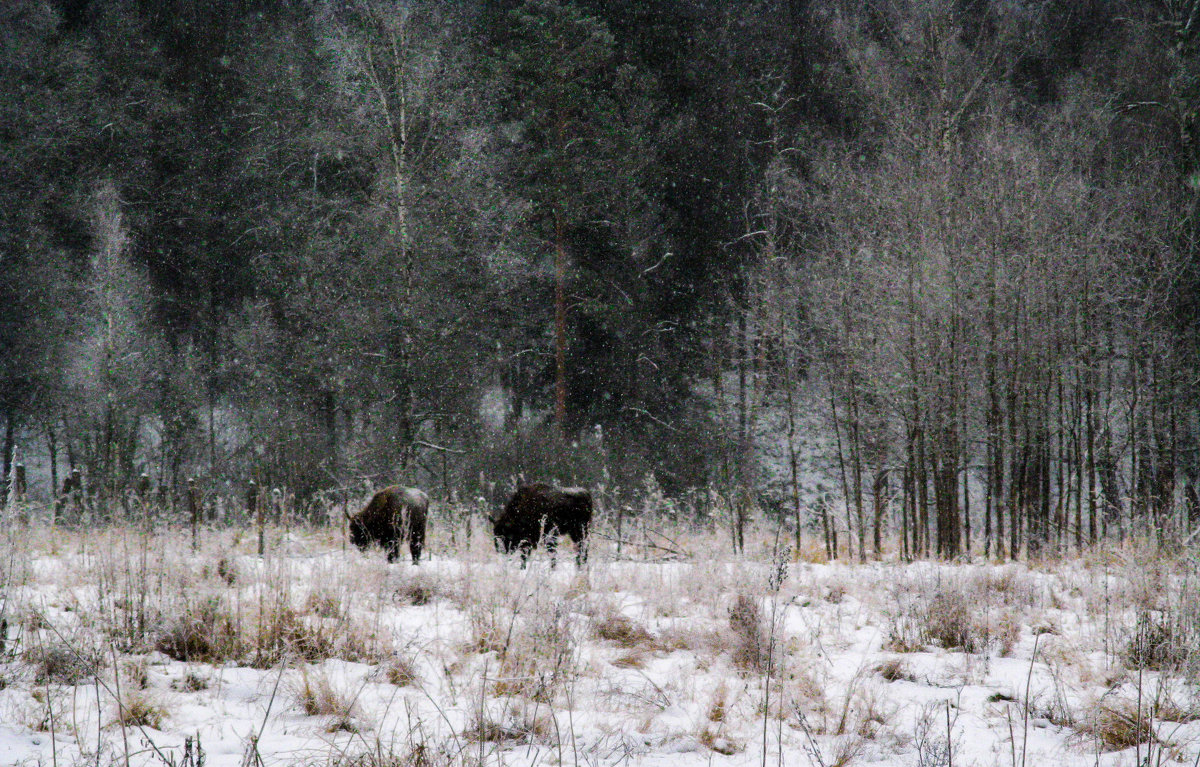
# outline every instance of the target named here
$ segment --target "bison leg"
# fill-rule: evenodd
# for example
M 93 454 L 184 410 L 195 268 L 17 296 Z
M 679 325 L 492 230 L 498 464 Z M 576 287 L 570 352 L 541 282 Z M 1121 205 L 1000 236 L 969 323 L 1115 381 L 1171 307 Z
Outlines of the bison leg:
M 545 533 L 544 539 L 547 550 L 549 552 L 551 561 L 551 568 L 555 568 L 557 563 L 558 531 L 552 528 Z
M 576 547 L 576 562 L 577 566 L 581 566 L 586 563 L 588 554 L 587 547 L 587 541 L 588 525 L 573 525 L 563 531 L 570 536 Z
M 521 569 L 525 569 L 533 548 L 533 542 L 527 539 L 519 542 L 518 547 L 520 558 L 520 565 Z
M 386 544 L 387 560 L 388 563 L 393 563 L 398 557 L 400 544 L 398 539 L 393 539 Z
M 586 564 L 588 556 L 588 545 L 586 527 L 578 536 L 572 536 L 577 548 L 576 557 L 576 563 L 577 567 L 581 567 Z
M 419 564 L 423 549 L 425 537 L 425 530 L 418 526 L 414 526 L 409 535 L 409 546 L 413 564 Z

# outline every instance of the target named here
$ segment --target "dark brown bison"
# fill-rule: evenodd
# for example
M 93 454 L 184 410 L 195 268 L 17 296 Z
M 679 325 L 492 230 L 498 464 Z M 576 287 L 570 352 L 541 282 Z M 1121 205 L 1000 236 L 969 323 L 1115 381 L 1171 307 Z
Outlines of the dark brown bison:
M 393 562 L 399 555 L 401 542 L 407 539 L 413 564 L 419 563 L 425 538 L 429 500 L 427 495 L 419 489 L 399 486 L 391 486 L 377 492 L 363 510 L 352 516 L 347 512 L 351 542 L 364 551 L 375 541 L 387 551 L 387 562 Z
M 505 553 L 520 552 L 523 568 L 532 549 L 543 539 L 552 555 L 556 552 L 558 534 L 566 534 L 574 541 L 577 550 L 576 563 L 581 566 L 587 559 L 587 538 L 593 514 L 593 504 L 590 492 L 580 488 L 559 488 L 544 484 L 532 484 L 518 488 L 499 515 L 492 520 L 494 537 L 498 548 L 502 548 Z

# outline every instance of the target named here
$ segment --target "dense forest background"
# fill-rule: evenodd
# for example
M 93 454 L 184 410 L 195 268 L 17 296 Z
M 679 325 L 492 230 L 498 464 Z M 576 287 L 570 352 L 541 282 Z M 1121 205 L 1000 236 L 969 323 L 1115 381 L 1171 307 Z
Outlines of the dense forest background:
M 0 5 L 0 405 L 6 483 L 23 463 L 45 467 L 22 491 L 46 501 L 76 469 L 98 509 L 149 484 L 175 499 L 193 476 L 209 495 L 239 498 L 248 479 L 310 499 L 320 492 L 405 480 L 444 498 L 473 499 L 518 474 L 605 487 L 612 508 L 653 497 L 742 520 L 755 508 L 858 557 L 897 532 L 904 555 L 1014 554 L 1148 531 L 1179 539 L 1200 524 L 1200 253 L 1200 3 L 1195 0 L 478 0 L 8 0 Z

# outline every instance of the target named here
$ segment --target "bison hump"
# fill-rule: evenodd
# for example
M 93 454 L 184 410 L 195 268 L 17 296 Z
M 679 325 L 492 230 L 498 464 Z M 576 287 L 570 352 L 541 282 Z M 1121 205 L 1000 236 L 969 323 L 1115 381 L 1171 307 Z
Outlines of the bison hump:
M 421 490 L 416 488 L 399 488 L 401 499 L 404 505 L 408 507 L 427 507 L 429 500 L 427 494 Z

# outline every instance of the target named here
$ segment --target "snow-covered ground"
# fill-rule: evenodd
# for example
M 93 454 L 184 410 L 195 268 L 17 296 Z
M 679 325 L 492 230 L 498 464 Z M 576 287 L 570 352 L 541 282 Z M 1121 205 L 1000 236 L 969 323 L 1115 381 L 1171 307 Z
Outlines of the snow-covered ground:
M 385 564 L 381 552 L 346 551 L 339 530 L 272 532 L 266 559 L 257 558 L 252 534 L 208 530 L 197 553 L 185 531 L 145 534 L 128 528 L 83 534 L 39 528 L 9 531 L 0 551 L 0 586 L 7 629 L 0 672 L 0 764 L 121 764 L 204 765 L 681 765 L 1062 765 L 1196 764 L 1200 757 L 1195 638 L 1200 619 L 1188 563 L 1131 547 L 1041 564 L 823 563 L 773 553 L 770 541 L 757 540 L 743 557 L 729 554 L 724 535 L 672 534 L 684 555 L 671 560 L 618 560 L 603 542 L 583 571 L 566 558 L 554 569 L 542 554 L 524 571 L 480 538 L 457 548 L 435 538 L 428 562 Z M 625 554 L 663 552 L 628 546 Z

